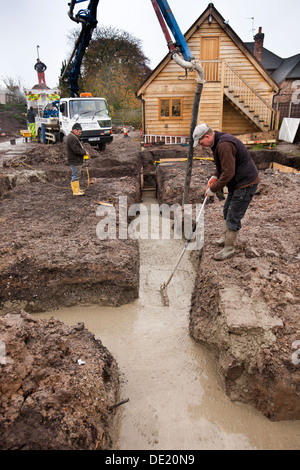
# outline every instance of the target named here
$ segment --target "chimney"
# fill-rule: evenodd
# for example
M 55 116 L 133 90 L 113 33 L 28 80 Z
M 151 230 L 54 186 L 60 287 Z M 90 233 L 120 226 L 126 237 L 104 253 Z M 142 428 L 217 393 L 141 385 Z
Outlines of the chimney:
M 262 27 L 259 27 L 259 31 L 258 32 L 254 37 L 255 42 L 254 43 L 254 52 L 253 50 L 254 55 L 260 63 L 262 61 L 263 47 L 264 37 L 264 33 L 262 33 Z

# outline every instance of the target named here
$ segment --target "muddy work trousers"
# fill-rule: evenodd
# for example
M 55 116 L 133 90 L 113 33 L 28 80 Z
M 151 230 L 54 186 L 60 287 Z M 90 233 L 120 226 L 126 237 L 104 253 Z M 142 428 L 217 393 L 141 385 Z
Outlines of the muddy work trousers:
M 257 189 L 257 184 L 247 187 L 242 189 L 238 189 L 232 192 L 233 193 L 229 192 L 223 208 L 223 212 L 224 218 L 226 222 L 227 227 L 231 230 L 236 231 L 240 230 L 242 226 L 241 221 L 244 216 L 253 197 Z
M 71 176 L 71 182 L 78 181 L 79 181 L 81 175 L 82 165 L 77 165 L 79 166 L 71 166 L 72 175 Z

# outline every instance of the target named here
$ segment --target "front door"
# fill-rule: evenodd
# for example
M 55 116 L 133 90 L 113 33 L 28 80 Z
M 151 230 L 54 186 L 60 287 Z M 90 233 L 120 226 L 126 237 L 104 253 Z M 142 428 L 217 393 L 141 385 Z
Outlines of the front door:
M 219 74 L 219 62 L 205 62 L 206 61 L 214 61 L 219 60 L 219 36 L 213 37 L 201 37 L 200 51 L 200 55 L 201 61 L 204 61 L 202 64 L 204 71 L 204 77 L 207 82 L 216 81 L 220 81 Z

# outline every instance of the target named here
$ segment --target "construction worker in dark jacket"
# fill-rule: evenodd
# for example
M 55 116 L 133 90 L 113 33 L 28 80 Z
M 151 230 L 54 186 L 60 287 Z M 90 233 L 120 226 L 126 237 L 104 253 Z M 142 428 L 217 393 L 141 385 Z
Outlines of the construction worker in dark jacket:
M 226 185 L 228 189 L 228 195 L 223 208 L 224 223 L 223 230 L 223 235 L 220 239 L 216 241 L 216 245 L 225 246 L 222 250 L 214 255 L 214 259 L 219 260 L 224 260 L 234 255 L 235 251 L 234 247 L 236 242 L 238 233 L 242 226 L 241 222 L 256 191 L 259 180 L 259 175 L 255 164 L 248 150 L 240 140 L 230 134 L 214 131 L 206 124 L 199 124 L 195 129 L 193 134 L 194 146 L 200 145 L 204 147 L 211 147 L 214 157 L 214 161 L 216 168 L 214 175 L 209 180 L 205 195 L 208 196 L 215 196 L 216 192 L 221 191 Z
M 71 181 L 71 186 L 74 196 L 81 196 L 85 194 L 79 187 L 79 179 L 80 179 L 83 162 L 84 155 L 89 155 L 85 150 L 82 145 L 79 138 L 82 132 L 82 128 L 79 123 L 75 123 L 72 128 L 72 130 L 68 136 L 66 140 L 67 154 L 68 163 L 71 167 L 72 172 Z

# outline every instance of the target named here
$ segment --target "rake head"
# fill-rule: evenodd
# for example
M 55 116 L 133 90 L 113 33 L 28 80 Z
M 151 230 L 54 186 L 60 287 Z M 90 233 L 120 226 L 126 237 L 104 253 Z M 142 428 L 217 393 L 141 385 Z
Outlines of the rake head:
M 162 284 L 160 288 L 160 292 L 163 304 L 165 305 L 163 306 L 169 306 L 169 300 L 167 292 L 167 287 L 165 283 L 163 284 Z

